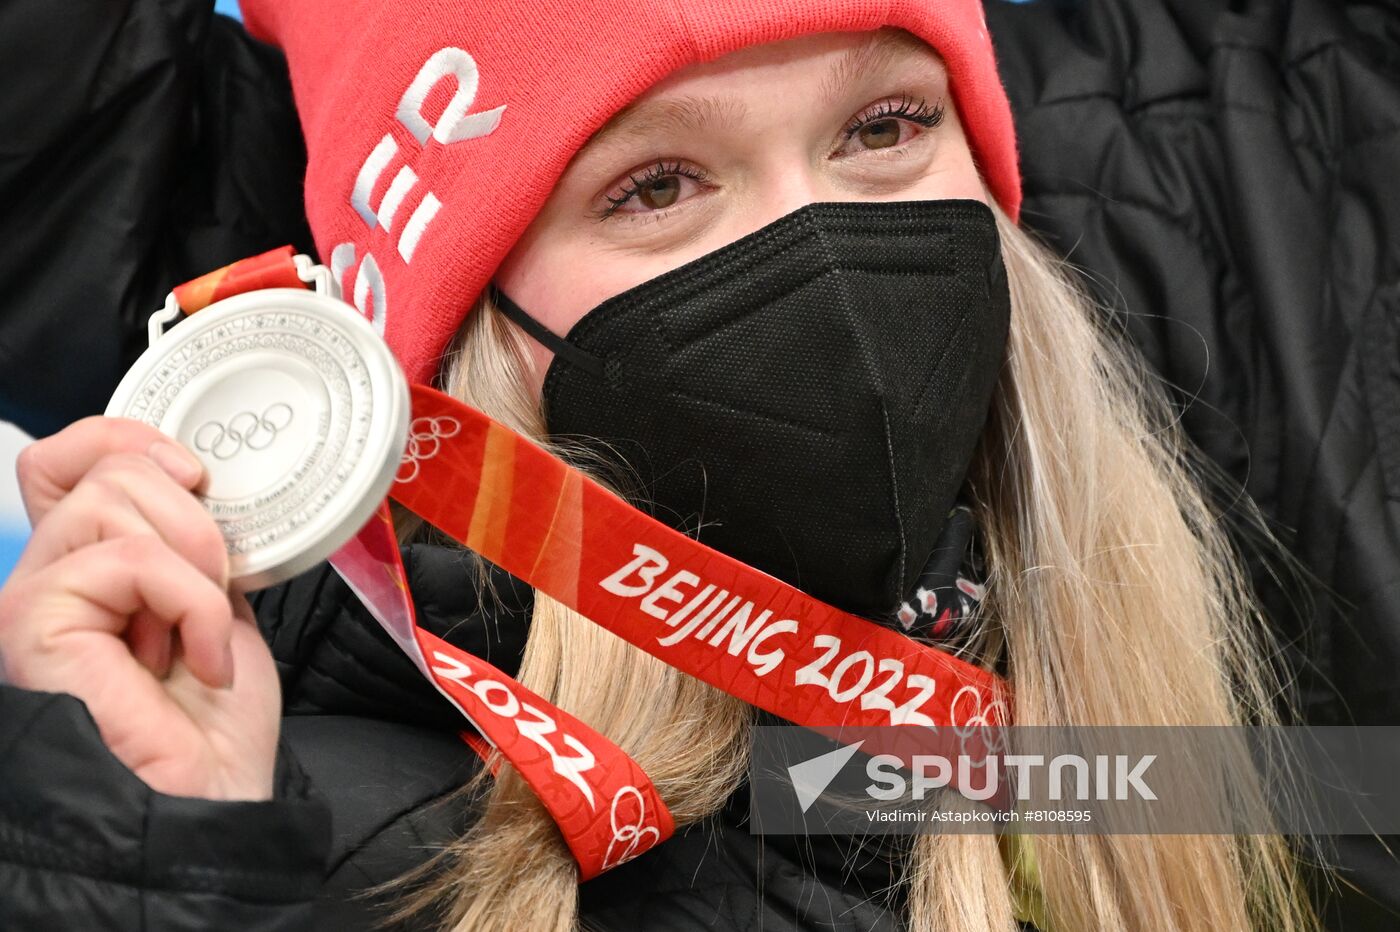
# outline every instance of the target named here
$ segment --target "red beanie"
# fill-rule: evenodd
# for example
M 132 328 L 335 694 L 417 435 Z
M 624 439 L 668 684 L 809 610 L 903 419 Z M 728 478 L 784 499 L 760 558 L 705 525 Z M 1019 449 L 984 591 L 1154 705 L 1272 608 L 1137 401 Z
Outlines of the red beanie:
M 945 60 L 953 96 L 977 164 L 1001 207 L 1014 218 L 1020 205 L 1020 184 L 1010 109 L 997 72 L 980 0 L 691 0 L 645 5 L 619 0 L 241 0 L 246 22 L 253 35 L 280 46 L 287 56 L 308 151 L 305 206 L 320 251 L 329 261 L 348 298 L 372 317 L 414 382 L 431 381 L 443 351 L 508 251 L 542 207 L 570 159 L 609 118 L 674 70 L 741 48 L 821 32 L 901 27 L 928 42 Z

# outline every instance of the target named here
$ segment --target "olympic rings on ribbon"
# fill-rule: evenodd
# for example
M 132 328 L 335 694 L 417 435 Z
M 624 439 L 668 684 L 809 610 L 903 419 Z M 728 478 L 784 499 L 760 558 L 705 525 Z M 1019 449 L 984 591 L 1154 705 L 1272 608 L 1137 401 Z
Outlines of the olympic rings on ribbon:
M 454 437 L 461 431 L 461 422 L 450 416 L 418 417 L 411 422 L 407 446 L 395 478 L 396 483 L 408 483 L 414 481 L 419 473 L 419 462 L 435 457 L 440 451 L 442 440 Z
M 602 869 L 607 870 L 629 860 L 634 854 L 644 838 L 651 838 L 643 850 L 647 850 L 659 840 L 659 830 L 653 826 L 641 827 L 646 824 L 646 810 L 645 801 L 640 791 L 634 786 L 622 786 L 612 800 L 610 815 L 610 822 L 613 835 L 602 863 Z M 638 810 L 635 823 L 619 825 L 618 810 L 623 797 L 631 797 L 636 799 Z M 614 847 L 620 843 L 626 843 L 625 847 L 614 856 Z

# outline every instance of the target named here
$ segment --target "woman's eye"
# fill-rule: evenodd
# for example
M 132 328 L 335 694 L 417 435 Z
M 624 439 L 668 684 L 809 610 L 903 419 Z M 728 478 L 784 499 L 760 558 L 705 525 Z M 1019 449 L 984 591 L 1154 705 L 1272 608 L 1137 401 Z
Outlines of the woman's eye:
M 675 203 L 678 198 L 680 190 L 680 180 L 679 176 L 670 175 L 649 182 L 638 191 L 637 198 L 642 205 L 651 210 L 665 209 Z
M 859 129 L 857 134 L 864 147 L 870 149 L 886 148 L 899 144 L 901 135 L 901 122 L 896 119 L 885 119 L 866 124 Z
M 691 197 L 703 188 L 707 177 L 703 172 L 681 164 L 658 164 L 643 172 L 630 174 L 621 182 L 616 185 L 613 192 L 604 195 L 607 205 L 602 212 L 600 219 L 604 219 L 616 213 L 641 214 L 663 211 Z
M 838 157 L 857 156 L 866 151 L 893 149 L 908 143 L 919 135 L 923 128 L 907 120 L 893 117 L 885 117 L 864 124 L 850 130 L 841 148 L 834 154 Z
M 893 101 L 888 101 L 860 114 L 847 125 L 841 147 L 834 153 L 837 157 L 856 155 L 865 151 L 897 148 L 916 138 L 925 130 L 939 126 L 944 116 L 944 109 L 941 103 L 930 106 L 926 101 L 906 97 Z

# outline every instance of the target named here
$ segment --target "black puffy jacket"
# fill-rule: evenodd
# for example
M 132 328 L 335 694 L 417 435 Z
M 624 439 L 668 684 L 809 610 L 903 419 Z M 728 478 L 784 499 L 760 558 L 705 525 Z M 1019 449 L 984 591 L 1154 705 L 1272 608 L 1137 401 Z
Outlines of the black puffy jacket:
M 1400 401 L 1400 8 L 1391 0 L 1091 0 L 1014 5 L 990 2 L 988 12 L 1021 141 L 1026 197 L 1023 218 L 1085 270 L 1107 305 L 1127 308 L 1127 330 L 1180 400 L 1187 432 L 1255 501 L 1314 578 L 1302 586 L 1279 585 L 1262 557 L 1251 565 L 1262 601 L 1286 640 L 1304 711 L 1311 722 L 1400 723 Z M 40 434 L 98 410 L 144 342 L 144 320 L 173 283 L 286 241 L 312 252 L 300 205 L 304 157 L 282 60 L 197 0 L 10 0 L 0 12 L 0 221 L 8 232 L 0 260 L 0 416 Z M 354 894 L 411 866 L 461 829 L 467 807 L 444 799 L 477 765 L 454 734 L 458 721 L 324 568 L 257 598 L 258 614 L 281 666 L 287 713 L 276 800 L 252 805 L 175 799 L 151 792 L 110 756 L 78 701 L 0 686 L 0 928 L 365 929 L 376 905 Z M 878 901 L 892 866 L 881 857 L 749 836 L 734 805 L 641 858 L 581 887 L 584 920 L 591 928 L 894 929 L 899 906 Z M 426 625 L 509 671 L 518 663 L 529 593 L 506 578 L 502 605 L 477 606 L 459 554 L 420 546 L 406 554 L 416 600 Z M 1400 870 L 1374 840 L 1341 839 L 1345 889 L 1330 899 L 1329 925 L 1347 930 L 1400 928 Z

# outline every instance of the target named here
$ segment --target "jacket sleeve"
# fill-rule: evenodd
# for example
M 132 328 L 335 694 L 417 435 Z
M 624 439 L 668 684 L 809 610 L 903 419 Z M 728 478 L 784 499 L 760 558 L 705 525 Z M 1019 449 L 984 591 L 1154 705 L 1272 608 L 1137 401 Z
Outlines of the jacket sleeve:
M 239 23 L 213 14 L 210 0 L 12 0 L 0 5 L 0 61 L 5 62 L 0 97 L 0 417 L 40 436 L 84 415 L 101 413 L 119 378 L 144 347 L 144 323 L 174 285 L 234 260 L 288 242 L 311 251 L 301 203 L 305 156 L 281 53 L 248 37 Z
M 61 928 L 221 932 L 268 932 L 311 928 L 313 902 L 321 888 L 330 841 L 330 812 L 320 800 L 308 796 L 307 781 L 285 755 L 279 763 L 276 797 L 268 802 L 222 802 L 169 796 L 153 791 L 110 754 L 85 706 L 74 697 L 0 686 L 0 924 L 5 929 Z

